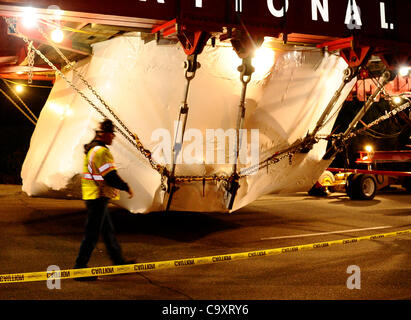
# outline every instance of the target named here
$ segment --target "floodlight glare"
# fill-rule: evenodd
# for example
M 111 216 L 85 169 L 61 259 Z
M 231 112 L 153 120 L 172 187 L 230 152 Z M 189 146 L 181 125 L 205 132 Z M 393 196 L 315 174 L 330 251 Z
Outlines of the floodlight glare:
M 23 18 L 22 22 L 24 27 L 30 29 L 30 28 L 34 28 L 37 24 L 37 17 L 35 11 L 35 9 L 31 7 L 25 7 L 24 10 L 22 18 Z
M 262 46 L 255 51 L 254 57 L 252 60 L 252 64 L 255 68 L 255 70 L 256 74 L 261 76 L 261 77 L 270 70 L 274 63 L 275 54 L 274 50 L 271 49 L 267 47 Z
M 51 36 L 52 41 L 56 43 L 61 43 L 63 41 L 64 37 L 64 35 L 61 29 L 56 29 L 52 31 Z
M 21 93 L 24 89 L 22 85 L 16 85 L 15 89 L 17 93 Z
M 398 96 L 396 96 L 392 98 L 392 101 L 396 104 L 398 105 L 399 104 L 402 102 L 402 98 Z
M 411 67 L 405 66 L 403 66 L 399 68 L 399 74 L 403 77 L 404 77 L 408 76 L 411 70 Z

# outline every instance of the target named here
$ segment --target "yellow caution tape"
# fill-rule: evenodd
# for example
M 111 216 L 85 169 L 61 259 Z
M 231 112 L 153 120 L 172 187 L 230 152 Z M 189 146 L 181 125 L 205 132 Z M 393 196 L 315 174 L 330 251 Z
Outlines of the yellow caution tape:
M 209 264 L 243 259 L 247 259 L 285 253 L 322 248 L 337 245 L 355 243 L 365 240 L 377 240 L 383 238 L 411 234 L 411 230 L 404 230 L 389 233 L 366 236 L 339 240 L 287 247 L 246 252 L 230 254 L 184 259 L 155 262 L 132 264 L 128 265 L 100 267 L 54 271 L 38 272 L 0 275 L 0 283 L 15 283 L 22 282 L 45 281 L 52 279 L 64 279 L 85 277 L 135 273 L 146 271 L 183 267 L 196 265 Z

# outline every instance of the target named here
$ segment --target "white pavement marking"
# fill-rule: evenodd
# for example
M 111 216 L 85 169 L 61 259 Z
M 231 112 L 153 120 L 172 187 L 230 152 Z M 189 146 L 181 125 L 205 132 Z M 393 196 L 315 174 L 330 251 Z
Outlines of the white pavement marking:
M 262 238 L 259 240 L 273 240 L 282 239 L 293 238 L 306 237 L 324 235 L 340 233 L 354 232 L 370 230 L 374 230 L 387 228 L 391 228 L 393 226 L 382 226 L 378 227 L 375 227 L 358 229 L 354 229 L 338 231 L 327 232 L 319 233 L 304 234 L 296 235 L 273 237 Z

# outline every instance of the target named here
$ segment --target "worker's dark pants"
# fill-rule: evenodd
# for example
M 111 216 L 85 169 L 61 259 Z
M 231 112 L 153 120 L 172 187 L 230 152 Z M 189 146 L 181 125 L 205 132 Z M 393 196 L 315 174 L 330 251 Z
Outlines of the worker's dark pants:
M 114 264 L 120 264 L 124 262 L 122 255 L 121 248 L 116 239 L 113 226 L 108 209 L 108 198 L 101 198 L 93 200 L 85 200 L 88 211 L 85 230 L 85 235 L 80 247 L 79 253 L 76 261 L 75 268 L 85 268 L 98 241 L 100 232 L 101 232 L 109 255 Z

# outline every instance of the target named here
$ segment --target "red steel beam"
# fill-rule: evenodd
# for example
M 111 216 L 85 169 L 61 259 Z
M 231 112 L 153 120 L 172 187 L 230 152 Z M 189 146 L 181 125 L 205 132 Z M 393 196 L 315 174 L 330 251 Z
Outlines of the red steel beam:
M 411 177 L 411 172 L 392 171 L 374 170 L 353 169 L 335 168 L 329 168 L 326 170 L 333 172 L 341 173 L 346 172 L 351 172 L 357 174 L 369 174 L 378 175 L 397 176 Z
M 0 78 L 12 80 L 28 80 L 28 75 L 26 74 L 5 73 L 4 73 L 0 73 Z M 52 77 L 44 75 L 39 75 L 33 74 L 32 79 L 32 80 L 47 81 L 54 83 L 55 82 L 55 78 L 53 75 Z
M 178 17 L 178 23 L 186 25 L 193 23 L 203 25 L 205 31 L 221 31 L 222 27 L 236 26 L 237 27 L 258 28 L 268 33 L 266 35 L 282 33 L 286 34 L 295 33 L 343 38 L 349 37 L 354 34 L 360 38 L 365 37 L 370 41 L 379 40 L 383 41 L 390 39 L 409 48 L 411 41 L 411 34 L 409 30 L 409 12 L 411 12 L 411 1 L 407 0 L 386 1 L 366 0 L 355 0 L 358 9 L 352 7 L 352 1 L 328 1 L 325 7 L 325 1 L 299 0 L 297 1 L 275 0 L 260 1 L 250 0 L 223 1 L 219 0 L 121 0 L 112 1 L 90 0 L 59 0 L 57 3 L 62 11 L 62 19 L 73 21 L 86 21 L 104 24 L 136 26 L 151 28 Z M 54 13 L 46 8 L 56 4 L 56 0 L 0 0 L 0 15 L 14 15 L 21 14 L 24 6 L 33 6 L 39 9 L 40 15 L 51 17 Z M 346 19 L 346 12 L 357 12 L 360 20 Z M 216 30 L 207 30 L 209 26 Z M 286 1 L 289 6 L 283 6 Z
M 318 48 L 322 48 L 327 47 L 329 51 L 333 51 L 347 48 L 351 48 L 353 46 L 353 42 L 354 38 L 352 35 L 351 37 L 333 40 L 334 41 L 328 41 L 317 45 Z
M 411 161 L 411 151 L 406 150 L 402 150 L 400 151 L 373 151 L 375 152 L 360 151 L 360 160 L 367 156 L 370 162 L 377 161 Z
M 152 29 L 151 33 L 154 33 L 163 32 L 169 29 L 175 29 L 175 26 L 177 22 L 176 18 L 161 25 L 157 26 L 156 26 Z
M 10 66 L 11 65 L 7 66 L 0 67 L 0 73 L 4 74 L 5 73 L 16 73 L 20 72 L 22 73 L 26 73 L 30 71 L 30 69 L 34 72 L 54 72 L 54 70 L 47 65 L 37 65 L 31 68 L 28 66 L 26 66 L 14 65 Z

